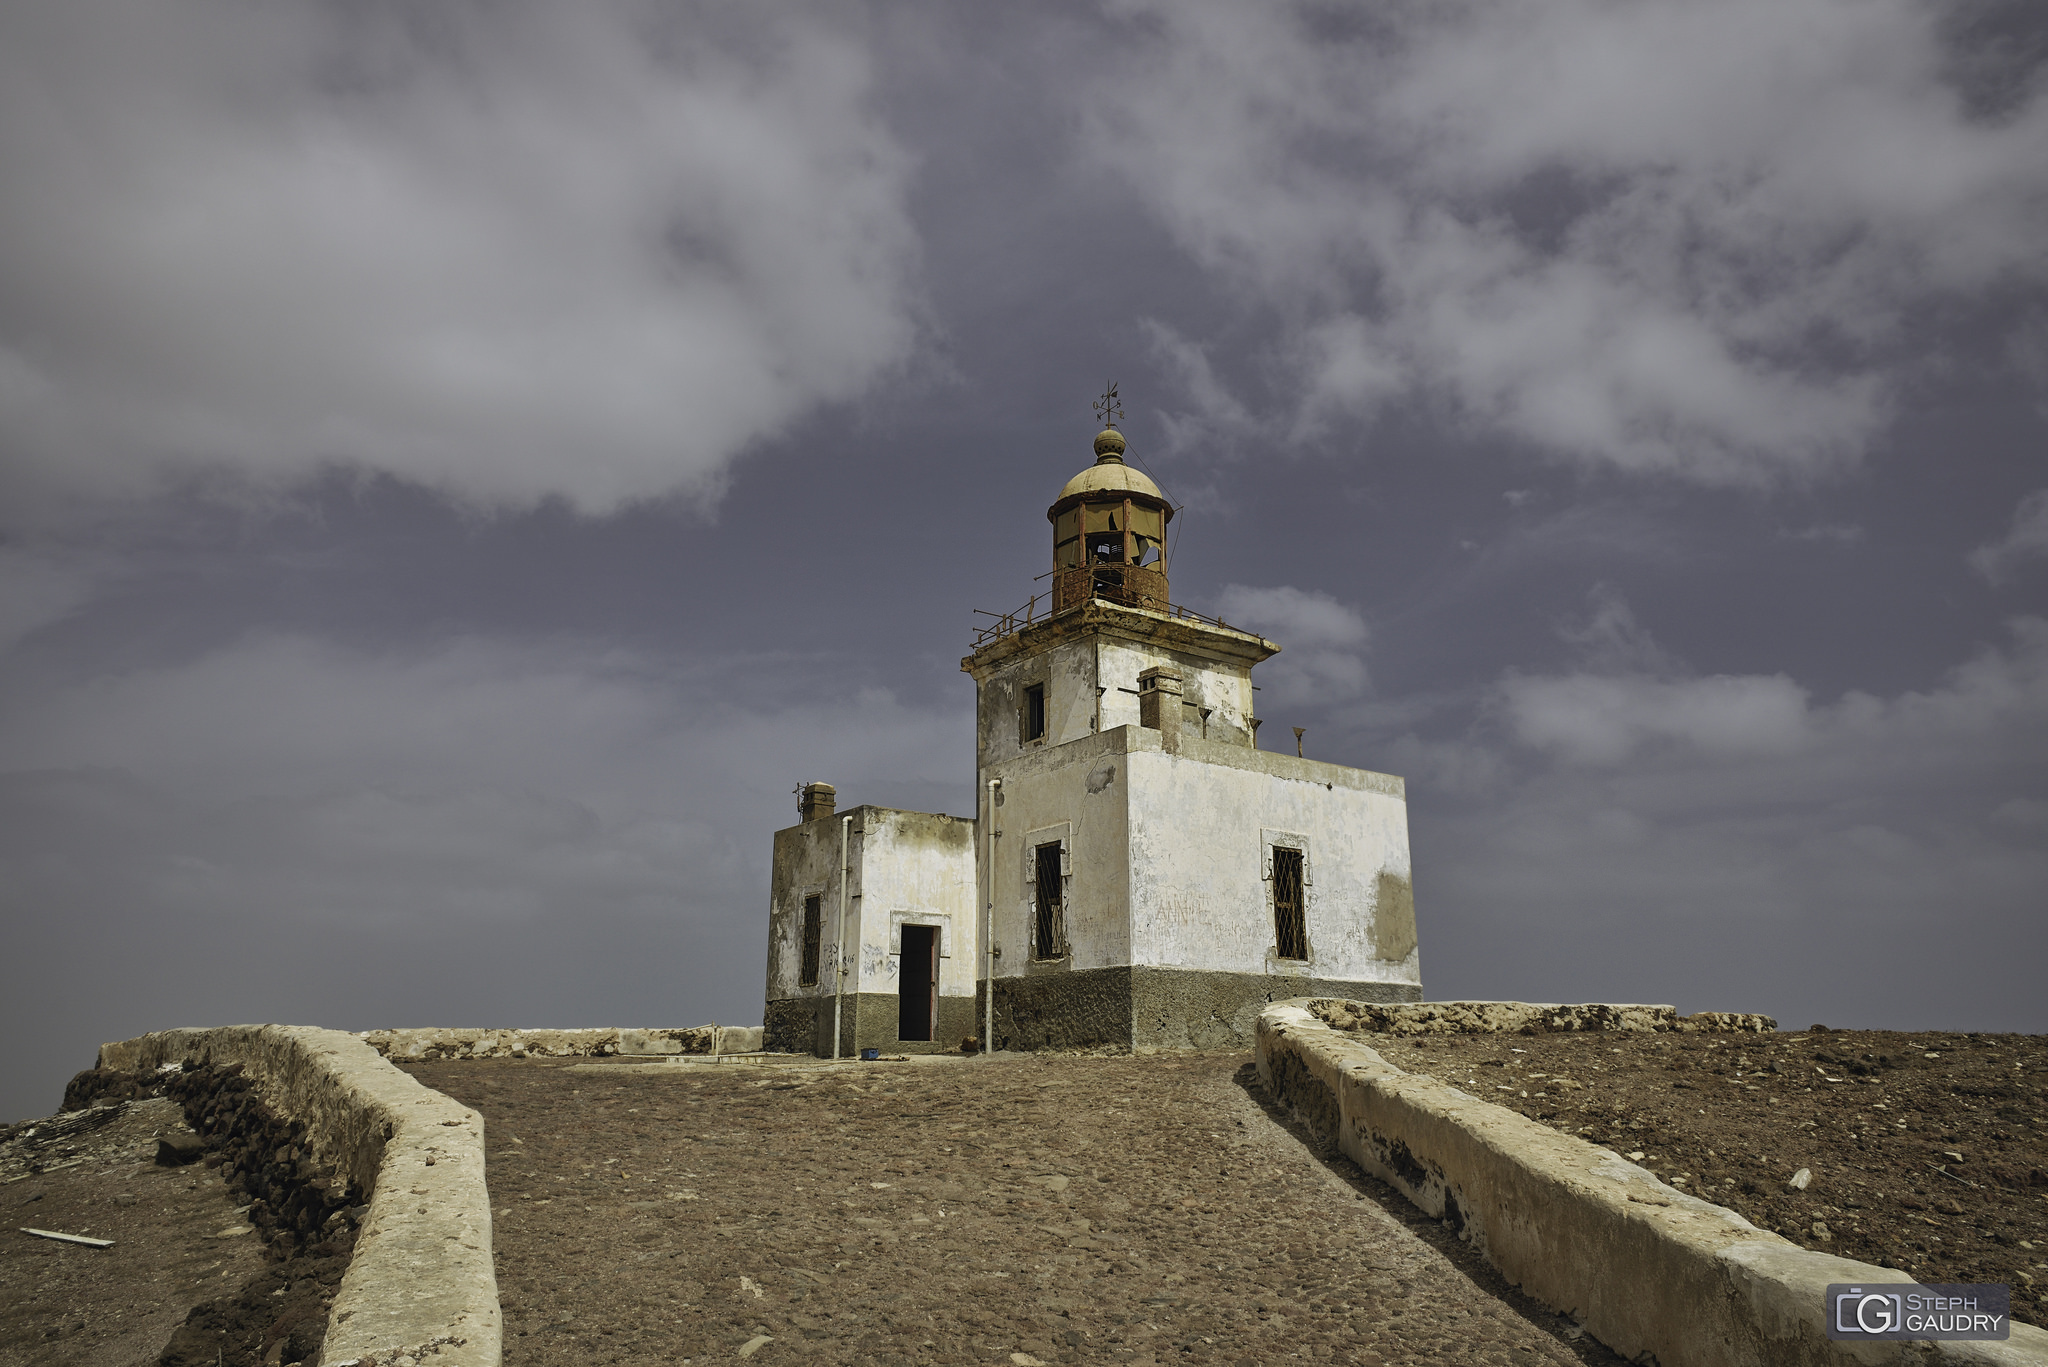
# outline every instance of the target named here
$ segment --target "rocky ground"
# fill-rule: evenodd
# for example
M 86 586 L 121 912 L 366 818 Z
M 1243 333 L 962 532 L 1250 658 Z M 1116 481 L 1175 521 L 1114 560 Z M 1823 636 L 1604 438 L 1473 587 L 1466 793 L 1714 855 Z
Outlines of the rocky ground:
M 0 1294 L 0 1329 L 0 1361 L 188 1367 L 316 1367 L 333 1295 L 347 1269 L 360 1210 L 360 1194 L 311 1161 L 302 1124 L 273 1112 L 240 1067 L 188 1066 L 133 1074 L 93 1069 L 74 1076 L 56 1117 L 0 1128 L 0 1192 L 48 1231 L 112 1240 L 106 1249 L 29 1234 L 0 1241 Z
M 21 1126 L 0 1144 L 0 1362 L 68 1367 L 128 1367 L 153 1361 L 195 1304 L 233 1292 L 261 1270 L 264 1249 L 216 1174 L 198 1165 L 166 1167 L 154 1163 L 159 1135 L 189 1133 L 175 1102 L 159 1098 L 103 1105 Z M 64 1244 L 20 1232 L 26 1226 L 114 1240 L 107 1249 Z
M 831 1361 L 995 1364 L 1104 1362 L 1613 1363 L 1567 1321 L 1520 1300 L 1446 1231 L 1306 1138 L 1266 1104 L 1243 1054 L 1133 1058 L 1038 1056 L 775 1067 L 673 1062 L 470 1061 L 411 1064 L 408 1071 L 485 1114 L 508 1364 Z M 1607 1147 L 1804 1245 L 1906 1270 L 1923 1282 L 2007 1281 L 2017 1318 L 2048 1326 L 2048 1037 L 1813 1030 L 1797 1033 L 1366 1036 L 1389 1059 Z M 349 1200 L 296 1155 L 296 1132 L 226 1073 L 167 1079 L 81 1074 L 65 1114 L 0 1133 L 0 1303 L 0 1363 L 277 1363 L 310 1360 L 352 1231 Z M 153 1162 L 159 1135 L 191 1134 L 159 1085 L 177 1088 L 205 1133 L 204 1162 L 166 1167 Z M 55 1243 L 15 1231 L 23 1225 L 114 1239 L 107 1250 Z
M 1360 1036 L 1399 1068 L 1427 1074 L 1631 1157 L 1659 1176 L 1808 1247 L 1906 1271 L 1923 1283 L 2003 1282 L 2011 1285 L 2013 1318 L 2048 1328 L 2048 1036 L 1817 1030 L 1772 1034 L 1597 1034 Z
M 719 1362 L 992 1363 L 1114 1362 L 1515 1364 L 1617 1361 L 1562 1319 L 1518 1302 L 1454 1239 L 1340 1160 L 1326 1161 L 1261 1103 L 1246 1055 L 1091 1058 L 1034 1056 L 771 1068 L 667 1063 L 456 1062 L 410 1065 L 407 1071 L 484 1114 L 508 1365 Z

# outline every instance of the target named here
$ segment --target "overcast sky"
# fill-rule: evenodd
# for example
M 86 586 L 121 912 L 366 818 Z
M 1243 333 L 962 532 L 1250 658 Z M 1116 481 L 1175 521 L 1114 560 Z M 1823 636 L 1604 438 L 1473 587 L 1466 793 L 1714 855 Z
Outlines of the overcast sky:
M 1425 990 L 1432 997 L 1647 1001 L 1859 1026 L 2048 1030 L 2048 19 L 2038 5 L 1847 0 L 1307 4 L 1187 0 L 1017 7 L 29 0 L 0 9 L 0 1008 L 0 1119 L 46 1112 L 98 1042 L 167 1026 L 267 1020 L 340 1026 L 748 1023 L 760 1020 L 770 839 L 807 778 L 837 783 L 841 801 L 972 812 L 971 610 L 1020 606 L 1050 561 L 1045 506 L 1091 455 L 1091 398 L 1119 380 L 1131 451 L 1176 499 L 1175 599 L 1271 635 L 1286 651 L 1259 671 L 1268 746 L 1304 725 L 1309 756 L 1407 776 Z

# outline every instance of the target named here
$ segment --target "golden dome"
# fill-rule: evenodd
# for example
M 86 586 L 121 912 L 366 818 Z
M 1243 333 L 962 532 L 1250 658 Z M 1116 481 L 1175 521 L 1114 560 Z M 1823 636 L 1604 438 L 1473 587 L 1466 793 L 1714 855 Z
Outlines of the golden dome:
M 1165 502 L 1156 484 L 1143 473 L 1124 464 L 1122 458 L 1125 447 L 1124 436 L 1113 428 L 1106 428 L 1094 439 L 1097 463 L 1074 477 L 1062 488 L 1058 502 L 1078 494 L 1129 493 Z

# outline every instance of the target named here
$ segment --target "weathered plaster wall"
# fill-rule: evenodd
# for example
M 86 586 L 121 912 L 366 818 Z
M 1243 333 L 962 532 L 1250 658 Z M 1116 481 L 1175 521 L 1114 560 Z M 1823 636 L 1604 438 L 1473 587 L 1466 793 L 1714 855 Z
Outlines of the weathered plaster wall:
M 1102 645 L 1102 682 L 1105 689 L 1103 729 L 1138 724 L 1138 676 L 1145 670 L 1159 665 L 1176 669 L 1182 676 L 1183 734 L 1208 738 L 1215 743 L 1250 748 L 1252 741 L 1253 700 L 1250 666 L 1207 659 L 1194 654 L 1137 643 L 1108 640 Z M 1205 721 L 1201 714 L 1205 708 L 1210 713 Z
M 1124 754 L 1131 730 L 1120 728 L 1048 750 L 1030 750 L 993 769 L 991 776 L 1001 778 L 993 868 L 995 972 L 999 979 L 1130 963 L 1128 849 L 1124 795 L 1128 765 Z M 1064 841 L 1069 851 L 1064 914 L 1069 957 L 1051 964 L 1035 963 L 1030 957 L 1037 896 L 1031 878 L 1036 845 Z
M 970 997 L 974 992 L 976 935 L 975 822 L 966 818 L 873 807 L 856 808 L 853 865 L 849 899 L 858 916 L 849 913 L 849 946 L 857 945 L 857 977 L 848 980 L 847 992 L 897 994 L 898 988 L 903 924 L 930 925 L 940 929 L 940 997 Z M 820 985 L 829 997 L 829 980 Z
M 1090 735 L 1137 723 L 1137 676 L 1153 666 L 1168 666 L 1182 674 L 1184 732 L 1220 743 L 1252 747 L 1254 700 L 1250 676 L 1253 665 L 1279 649 L 1258 636 L 1149 611 L 1096 602 L 991 642 L 961 663 L 978 681 L 977 755 L 984 771 L 1032 749 L 1053 748 Z M 1035 741 L 1024 740 L 1024 691 L 1035 683 L 1046 688 L 1047 724 L 1045 737 Z
M 842 1053 L 861 1047 L 902 1048 L 896 1038 L 902 926 L 909 924 L 937 927 L 940 941 L 939 1028 L 942 1037 L 976 991 L 978 937 L 975 821 L 966 818 L 865 806 L 775 833 L 764 1020 L 769 1047 L 830 1054 L 837 939 L 839 934 L 841 817 L 848 817 L 845 942 L 848 967 L 841 1010 Z M 815 985 L 800 984 L 802 905 L 808 895 L 821 897 L 820 975 Z M 855 998 L 888 997 L 887 1019 L 872 1005 L 860 1008 L 857 1028 Z M 803 1005 L 822 1002 L 822 1014 Z M 957 1048 L 959 1034 L 945 1044 Z
M 1420 985 L 1404 787 L 1394 776 L 1185 738 L 1178 756 L 1134 743 L 1127 756 L 1130 847 L 1130 935 L 1133 962 L 1211 970 Z M 1309 959 L 1304 963 L 1276 959 L 1269 849 L 1275 842 L 1304 849 Z
M 992 769 L 1002 781 L 993 872 L 998 979 L 1136 964 L 1307 979 L 1420 986 L 1404 793 L 1400 778 L 1184 737 L 1180 755 L 1165 754 L 1157 732 L 1131 725 L 1048 750 L 1030 750 Z M 1268 846 L 1278 839 L 1306 850 L 1309 961 L 1282 961 L 1275 957 Z M 1031 960 L 1035 846 L 1057 840 L 1068 845 L 1070 871 L 1063 894 L 1069 957 L 1051 964 Z
M 832 995 L 835 966 L 835 930 L 839 913 L 840 822 L 836 816 L 777 830 L 773 838 L 766 991 L 769 1000 L 817 994 Z M 801 950 L 801 911 L 805 897 L 819 894 L 824 915 L 819 980 L 815 986 L 799 985 Z M 854 942 L 850 929 L 847 942 Z

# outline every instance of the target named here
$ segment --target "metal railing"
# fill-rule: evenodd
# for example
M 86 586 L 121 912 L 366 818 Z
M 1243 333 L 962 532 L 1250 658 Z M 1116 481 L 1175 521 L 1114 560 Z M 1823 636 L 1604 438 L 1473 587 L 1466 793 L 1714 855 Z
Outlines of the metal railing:
M 1036 594 L 1024 605 L 1007 613 L 996 613 L 978 609 L 972 610 L 978 615 L 990 617 L 992 621 L 977 628 L 973 643 L 975 649 L 1018 633 L 1037 622 L 1046 620 L 1055 615 L 1051 607 L 1052 593 Z M 1207 615 L 1186 607 L 1169 603 L 1161 607 L 1139 609 L 1160 612 L 1170 618 L 1190 620 L 1232 631 L 1242 631 L 1219 618 Z M 1041 614 L 1036 611 L 1036 605 L 1041 597 L 1048 601 L 1048 610 Z M 1089 601 L 1115 602 L 1108 597 L 1098 597 Z

